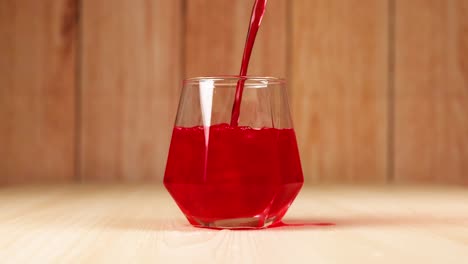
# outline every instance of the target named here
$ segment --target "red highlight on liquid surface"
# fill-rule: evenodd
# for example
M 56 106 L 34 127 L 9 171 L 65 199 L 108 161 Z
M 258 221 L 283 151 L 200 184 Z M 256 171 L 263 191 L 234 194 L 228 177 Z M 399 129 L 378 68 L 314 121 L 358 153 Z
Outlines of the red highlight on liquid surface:
M 262 227 L 279 222 L 303 185 L 303 177 L 294 129 L 265 128 L 257 129 L 242 126 L 234 127 L 227 124 L 220 124 L 209 127 L 175 127 L 173 133 L 164 180 L 164 184 L 190 222 L 196 226 L 205 226 L 228 227 L 232 221 L 238 227 L 244 225 L 250 227 Z

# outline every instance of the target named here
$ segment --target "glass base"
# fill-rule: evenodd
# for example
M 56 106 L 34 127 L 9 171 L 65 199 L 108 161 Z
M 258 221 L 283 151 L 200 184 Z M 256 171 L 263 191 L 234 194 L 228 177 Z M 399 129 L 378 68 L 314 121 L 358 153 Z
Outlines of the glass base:
M 304 183 L 300 182 L 295 183 L 279 184 L 193 184 L 165 183 L 165 185 L 186 217 L 193 226 L 220 229 L 256 229 L 265 228 L 280 221 L 286 212 Z
M 259 216 L 257 217 L 253 217 L 237 218 L 217 220 L 208 222 L 204 221 L 191 217 L 186 217 L 193 226 L 202 228 L 221 229 L 260 229 L 265 228 L 279 222 L 280 218 L 276 217 L 273 217 L 265 219 Z

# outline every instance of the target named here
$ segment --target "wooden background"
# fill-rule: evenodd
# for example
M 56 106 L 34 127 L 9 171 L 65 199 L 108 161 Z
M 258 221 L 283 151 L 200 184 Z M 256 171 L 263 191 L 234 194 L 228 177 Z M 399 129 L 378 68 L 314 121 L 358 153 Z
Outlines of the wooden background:
M 199 75 L 236 74 L 238 70 L 253 0 L 43 0 L 0 0 L 0 183 L 59 181 L 128 180 L 161 180 L 182 79 Z M 462 0 L 270 0 L 252 59 L 250 74 L 287 77 L 291 100 L 306 182 L 429 182 L 468 183 L 468 1 Z

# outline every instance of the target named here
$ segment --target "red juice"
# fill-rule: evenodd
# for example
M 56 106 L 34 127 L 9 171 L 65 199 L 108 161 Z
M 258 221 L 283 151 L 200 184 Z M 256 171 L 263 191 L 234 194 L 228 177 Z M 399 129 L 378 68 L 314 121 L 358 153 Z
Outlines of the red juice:
M 294 130 L 290 129 L 264 128 L 259 129 L 239 126 L 234 127 L 227 124 L 220 124 L 205 128 L 201 126 L 191 127 L 175 127 L 173 132 L 164 180 L 164 184 L 190 222 L 197 226 L 218 226 L 229 225 L 229 221 L 234 220 L 237 227 L 242 221 L 245 225 L 261 227 L 280 221 L 302 186 L 303 178 Z
M 255 41 L 256 37 L 258 31 L 266 9 L 267 0 L 255 0 L 251 15 L 249 27 L 245 44 L 239 76 L 246 76 L 250 59 L 250 58 Z M 240 108 L 244 86 L 245 79 L 239 80 L 236 88 L 235 99 L 232 110 L 231 122 L 231 126 L 237 126 L 239 121 L 240 112 Z

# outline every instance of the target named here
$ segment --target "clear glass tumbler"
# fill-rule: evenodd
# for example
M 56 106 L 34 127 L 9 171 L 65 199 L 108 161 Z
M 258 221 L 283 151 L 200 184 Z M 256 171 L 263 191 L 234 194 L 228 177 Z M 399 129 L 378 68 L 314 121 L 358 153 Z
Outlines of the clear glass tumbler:
M 263 228 L 280 221 L 303 185 L 303 177 L 296 139 L 292 124 L 284 80 L 271 77 L 253 77 L 219 76 L 193 78 L 185 80 L 179 104 L 177 116 L 170 146 L 164 180 L 165 186 L 191 224 L 198 227 L 223 228 Z M 245 82 L 238 126 L 231 126 L 230 122 L 236 87 L 239 81 Z

